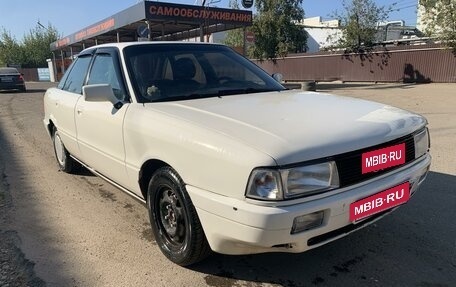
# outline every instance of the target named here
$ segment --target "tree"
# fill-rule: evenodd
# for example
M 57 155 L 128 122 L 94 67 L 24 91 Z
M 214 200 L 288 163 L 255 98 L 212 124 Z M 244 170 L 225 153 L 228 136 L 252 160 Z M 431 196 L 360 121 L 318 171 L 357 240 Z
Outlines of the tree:
M 357 50 L 363 47 L 372 47 L 377 40 L 377 29 L 378 23 L 386 20 L 391 9 L 391 7 L 379 6 L 372 0 L 344 0 L 342 4 L 343 6 L 343 13 L 334 12 L 333 16 L 340 21 L 342 29 L 342 36 L 338 42 L 338 46 Z
M 244 44 L 244 34 L 243 29 L 239 28 L 237 29 L 229 30 L 226 34 L 226 39 L 222 42 L 226 45 L 233 47 L 242 47 Z M 239 9 L 239 5 L 237 0 L 230 0 L 229 3 L 229 7 L 233 9 Z
M 22 46 L 18 42 L 9 32 L 2 28 L 2 31 L 0 33 L 0 66 L 5 66 L 9 64 L 19 64 L 23 63 L 24 59 L 24 55 Z
M 54 27 L 50 25 L 46 28 L 37 25 L 36 27 L 30 30 L 28 34 L 24 36 L 23 40 L 19 42 L 8 32 L 3 27 L 3 31 L 0 34 L 0 65 L 15 64 L 21 65 L 23 67 L 30 67 L 34 68 L 47 66 L 46 59 L 51 58 L 52 54 L 50 50 L 50 44 L 59 38 L 58 32 Z
M 307 40 L 307 34 L 302 27 L 295 24 L 297 21 L 301 21 L 304 17 L 304 11 L 302 7 L 302 0 L 255 0 L 255 6 L 258 14 L 254 16 L 252 30 L 255 36 L 255 44 L 251 52 L 251 56 L 260 59 L 272 59 L 285 56 L 289 53 L 295 53 L 305 51 Z
M 429 35 L 436 35 L 445 45 L 453 50 L 453 53 L 456 53 L 456 0 L 420 0 L 420 5 L 425 8 L 425 12 L 422 18 L 423 23 L 426 28 L 424 32 Z
M 50 44 L 56 41 L 59 37 L 57 30 L 50 23 L 46 29 L 41 26 L 37 26 L 24 36 L 23 43 L 24 52 L 26 59 L 26 63 L 23 64 L 30 67 L 45 67 L 47 64 L 46 59 L 51 58 L 52 54 L 50 50 Z

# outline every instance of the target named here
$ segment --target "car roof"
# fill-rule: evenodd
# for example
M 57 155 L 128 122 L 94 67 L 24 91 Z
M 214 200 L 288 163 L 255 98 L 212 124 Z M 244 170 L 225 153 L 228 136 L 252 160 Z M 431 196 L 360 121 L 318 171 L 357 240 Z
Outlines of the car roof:
M 199 45 L 224 46 L 223 44 L 219 44 L 202 42 L 194 42 L 174 41 L 145 41 L 141 42 L 129 42 L 111 43 L 103 44 L 90 47 L 82 51 L 81 54 L 87 51 L 94 49 L 109 47 L 115 47 L 121 50 L 122 50 L 126 47 L 132 46 L 149 45 L 167 45 L 171 44 L 186 45 Z

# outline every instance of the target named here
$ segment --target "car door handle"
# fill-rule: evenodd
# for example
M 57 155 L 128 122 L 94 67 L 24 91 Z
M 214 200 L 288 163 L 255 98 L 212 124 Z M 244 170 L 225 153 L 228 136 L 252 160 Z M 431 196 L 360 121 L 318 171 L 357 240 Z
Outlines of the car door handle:
M 83 113 L 83 108 L 81 107 L 77 107 L 76 110 L 77 114 L 80 115 Z

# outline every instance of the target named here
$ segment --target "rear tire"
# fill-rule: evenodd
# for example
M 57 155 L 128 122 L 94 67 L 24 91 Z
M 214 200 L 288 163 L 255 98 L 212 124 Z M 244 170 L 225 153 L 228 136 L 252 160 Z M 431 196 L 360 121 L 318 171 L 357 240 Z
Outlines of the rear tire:
M 210 255 L 211 251 L 200 222 L 195 208 L 185 188 L 185 184 L 175 170 L 170 167 L 163 167 L 156 171 L 149 184 L 147 198 L 147 204 L 151 224 L 155 239 L 163 254 L 171 261 L 181 266 L 186 266 L 197 263 Z
M 62 142 L 59 132 L 56 128 L 54 128 L 53 135 L 52 137 L 54 150 L 57 162 L 60 170 L 65 172 L 68 173 L 74 172 L 77 166 L 77 162 L 72 158 Z

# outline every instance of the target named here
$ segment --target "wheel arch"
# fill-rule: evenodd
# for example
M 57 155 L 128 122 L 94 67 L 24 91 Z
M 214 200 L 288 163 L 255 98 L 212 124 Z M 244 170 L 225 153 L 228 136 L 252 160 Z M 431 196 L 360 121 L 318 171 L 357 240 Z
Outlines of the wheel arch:
M 50 118 L 49 121 L 46 128 L 47 128 L 48 134 L 52 137 L 54 133 L 54 128 L 56 128 L 55 124 L 54 123 Z
M 163 161 L 156 159 L 150 159 L 143 163 L 139 172 L 138 180 L 142 196 L 146 201 L 147 199 L 148 185 L 154 173 L 159 169 L 166 166 L 172 167 L 169 164 Z

